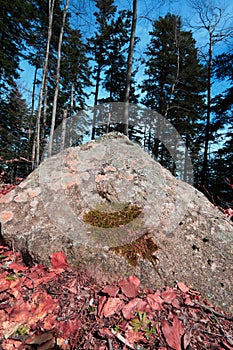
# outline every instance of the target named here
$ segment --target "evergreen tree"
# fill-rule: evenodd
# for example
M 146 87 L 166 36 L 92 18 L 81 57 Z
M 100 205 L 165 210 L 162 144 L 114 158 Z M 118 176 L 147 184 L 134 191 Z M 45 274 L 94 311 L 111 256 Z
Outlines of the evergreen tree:
M 60 103 L 64 105 L 70 106 L 70 111 L 71 115 L 74 112 L 85 108 L 86 104 L 86 100 L 89 96 L 86 89 L 92 86 L 90 75 L 91 77 L 91 72 L 87 55 L 88 50 L 87 45 L 84 44 L 80 30 L 73 29 L 69 26 L 66 31 L 64 38 L 62 57 L 61 72 L 61 92 Z
M 25 40 L 27 37 L 31 19 L 30 18 L 33 12 L 33 6 L 29 0 L 16 0 L 14 1 L 2 0 L 0 8 L 0 29 L 1 27 L 0 36 L 0 93 L 2 94 L 13 85 L 15 79 L 19 77 L 19 67 L 20 59 L 23 55 L 23 51 L 25 48 Z
M 233 168 L 233 114 L 232 110 L 233 104 L 233 54 L 229 53 L 225 53 L 216 57 L 214 61 L 214 70 L 216 78 L 228 82 L 229 86 L 226 91 L 219 95 L 214 100 L 214 105 L 213 109 L 214 117 L 211 131 L 216 133 L 215 139 L 218 139 L 219 145 L 218 149 L 214 151 L 210 159 L 210 169 L 211 169 L 209 181 L 209 191 L 211 195 L 213 195 L 215 202 L 220 205 L 228 204 L 233 205 L 232 193 L 232 189 L 227 182 L 233 183 L 232 166 Z
M 5 174 L 4 181 L 14 183 L 19 178 L 23 178 L 27 176 L 30 170 L 30 149 L 28 141 L 28 127 L 29 111 L 26 102 L 23 98 L 15 83 L 11 91 L 7 100 L 5 100 L 0 112 L 0 152 L 1 166 L 0 173 L 4 172 Z
M 130 21 L 131 13 L 127 11 L 120 11 L 116 20 L 112 24 L 112 32 L 110 36 L 110 39 L 106 46 L 106 50 L 105 55 L 107 63 L 106 64 L 106 68 L 104 73 L 105 77 L 103 82 L 103 86 L 110 95 L 106 98 L 101 100 L 101 102 L 124 102 L 125 85 L 125 81 L 127 66 L 127 45 L 129 41 Z M 131 94 L 131 98 L 135 100 L 133 96 Z
M 187 148 L 190 148 L 193 161 L 198 160 L 198 152 L 201 146 L 199 138 L 202 126 L 201 124 L 204 108 L 204 99 L 203 92 L 205 91 L 206 81 L 205 71 L 198 59 L 198 54 L 193 37 L 191 32 L 182 30 L 182 23 L 180 17 L 168 13 L 164 18 L 160 17 L 159 20 L 153 23 L 153 29 L 150 33 L 151 39 L 147 48 L 145 61 L 146 68 L 145 72 L 148 77 L 143 81 L 142 90 L 146 94 L 142 102 L 148 107 L 156 111 L 169 120 L 178 131 L 185 141 Z M 152 153 L 158 158 L 161 163 L 175 173 L 174 164 L 171 160 L 168 152 L 158 139 L 154 137 L 152 128 L 149 126 L 145 142 Z M 156 134 L 163 133 L 163 126 L 160 122 L 155 128 L 159 129 Z
M 130 11 L 121 11 L 117 12 L 117 8 L 112 0 L 107 1 L 99 0 L 95 2 L 98 10 L 99 11 L 95 12 L 97 30 L 89 42 L 95 65 L 93 70 L 95 82 L 95 92 L 94 105 L 106 102 L 123 102 L 125 98 L 125 84 L 127 72 L 127 52 L 129 44 L 130 36 L 131 19 L 132 15 Z M 94 112 L 92 135 L 92 139 L 94 138 L 96 131 L 99 134 L 103 133 L 106 128 L 102 129 L 102 125 L 97 131 L 97 116 Z M 136 103 L 137 101 L 137 97 L 135 93 L 134 80 L 134 73 L 133 73 L 131 82 L 130 101 Z M 99 98 L 100 84 L 102 79 L 103 81 L 102 86 L 107 93 L 107 97 Z M 107 125 L 107 131 L 114 130 L 114 126 Z M 122 129 L 123 128 L 119 125 L 115 127 Z
M 106 58 L 107 47 L 110 41 L 110 37 L 113 29 L 113 23 L 117 8 L 114 4 L 114 0 L 95 0 L 95 3 L 97 10 L 94 14 L 96 18 L 96 30 L 93 37 L 90 38 L 88 42 L 89 43 L 90 51 L 93 56 L 93 60 L 95 64 L 93 70 L 94 77 L 95 81 L 94 106 L 98 105 L 99 98 L 99 94 L 101 78 L 101 75 L 105 66 L 107 65 L 107 56 Z M 97 117 L 95 112 L 93 116 L 92 134 L 91 138 L 93 139 L 95 138 Z

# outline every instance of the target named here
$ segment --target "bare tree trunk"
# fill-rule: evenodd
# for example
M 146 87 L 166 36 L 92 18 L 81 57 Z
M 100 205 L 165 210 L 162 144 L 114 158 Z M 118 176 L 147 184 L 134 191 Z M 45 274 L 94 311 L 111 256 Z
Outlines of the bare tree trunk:
M 47 108 L 48 90 L 48 74 L 46 74 L 45 84 L 44 88 L 44 92 L 43 109 L 43 127 L 41 133 L 41 140 L 44 148 L 45 142 L 46 131 L 47 117 Z
M 40 122 L 41 118 L 42 106 L 43 96 L 45 83 L 48 69 L 48 63 L 49 57 L 50 45 L 52 34 L 53 12 L 54 8 L 55 0 L 49 0 L 49 19 L 48 34 L 45 59 L 43 69 L 42 81 L 40 90 L 39 101 L 38 109 L 36 126 L 36 130 L 33 148 L 34 148 L 34 150 L 32 156 L 32 160 L 33 168 L 35 168 L 39 165 L 40 159 Z
M 70 96 L 70 115 L 69 132 L 69 146 L 71 147 L 73 144 L 73 136 L 74 120 L 74 84 L 73 81 L 71 85 Z
M 31 148 L 32 134 L 34 133 L 32 132 L 34 121 L 35 101 L 35 96 L 36 80 L 37 76 L 38 66 L 36 65 L 33 82 L 32 98 L 31 107 L 31 115 L 29 129 L 28 134 L 28 138 L 29 148 Z M 31 152 L 32 161 L 31 166 L 33 170 L 33 165 L 35 158 L 35 147 L 36 143 L 34 142 L 35 138 L 35 135 L 34 138 L 32 145 L 32 154 Z
M 38 68 L 38 66 L 36 65 L 34 74 L 33 83 L 32 95 L 31 110 L 31 119 L 29 129 L 29 142 L 31 141 L 32 131 L 33 121 L 34 117 L 35 105 L 35 95 L 36 83 Z
M 130 90 L 132 71 L 133 55 L 134 51 L 135 39 L 136 28 L 137 18 L 137 0 L 133 0 L 133 16 L 131 26 L 130 44 L 129 47 L 127 65 L 127 73 L 126 78 L 125 95 L 124 99 L 125 105 L 124 112 L 124 116 L 123 133 L 128 136 L 128 130 L 129 110 L 129 102 Z
M 96 110 L 95 106 L 97 106 L 98 100 L 99 90 L 100 82 L 101 66 L 98 62 L 97 72 L 96 81 L 95 95 L 94 104 L 93 118 L 92 125 L 92 132 L 91 139 L 93 140 L 95 139 L 96 123 L 97 116 L 96 115 Z
M 212 63 L 213 57 L 212 59 L 213 53 L 213 43 L 212 34 L 213 33 L 209 32 L 209 45 L 208 62 L 208 66 L 207 87 L 207 102 L 206 121 L 205 132 L 204 153 L 203 164 L 201 178 L 202 185 L 207 185 L 208 179 L 208 155 L 210 136 L 210 129 L 211 109 L 211 85 L 212 67 L 213 61 Z
M 66 4 L 63 13 L 63 17 L 62 24 L 60 32 L 58 47 L 58 53 L 56 73 L 56 83 L 54 96 L 53 103 L 52 119 L 51 122 L 50 133 L 48 149 L 48 156 L 50 157 L 52 154 L 53 139 L 54 133 L 56 116 L 57 106 L 57 102 L 59 90 L 60 73 L 61 53 L 61 49 L 65 24 L 66 18 L 67 13 L 69 4 L 69 0 L 66 0 Z
M 67 112 L 67 109 L 63 109 L 62 127 L 61 138 L 60 151 L 63 151 L 65 147 L 66 130 Z

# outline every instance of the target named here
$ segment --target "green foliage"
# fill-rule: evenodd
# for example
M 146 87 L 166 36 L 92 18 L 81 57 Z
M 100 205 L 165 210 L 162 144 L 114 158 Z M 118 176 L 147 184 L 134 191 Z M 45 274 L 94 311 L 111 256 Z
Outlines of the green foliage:
M 0 49 L 0 98 L 2 97 L 1 94 L 6 92 L 7 89 L 11 86 L 15 79 L 19 77 L 19 67 L 20 59 L 23 55 L 24 46 L 25 42 L 24 40 L 28 34 L 28 30 L 30 23 L 30 16 L 32 12 L 32 8 L 31 1 L 27 0 L 14 0 L 16 1 L 1 0 L 0 13 L 0 26 L 1 30 L 0 37 L 1 42 Z
M 27 326 L 21 326 L 23 327 L 18 327 L 18 328 L 15 333 L 16 335 L 23 336 L 27 335 L 29 332 L 29 327 Z
M 152 326 L 150 325 L 150 321 L 147 317 L 146 312 L 144 312 L 138 311 L 137 314 L 138 318 L 132 319 L 131 324 L 135 332 L 144 331 L 147 337 L 148 337 L 151 335 L 156 334 L 156 329 Z
M 13 274 L 6 277 L 7 282 L 8 281 L 16 281 L 19 277 L 19 275 L 17 274 Z
M 29 172 L 30 157 L 29 134 L 28 132 L 29 128 L 29 113 L 26 102 L 23 98 L 16 85 L 15 84 L 10 93 L 8 98 L 3 101 L 4 108 L 0 110 L 0 171 L 3 175 L 3 179 L 5 182 L 16 183 L 17 179 L 26 177 Z

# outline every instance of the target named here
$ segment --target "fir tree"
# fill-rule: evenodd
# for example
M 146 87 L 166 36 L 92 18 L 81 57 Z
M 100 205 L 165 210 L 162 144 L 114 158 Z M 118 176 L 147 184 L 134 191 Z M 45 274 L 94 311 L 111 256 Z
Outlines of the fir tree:
M 150 33 L 151 39 L 147 48 L 145 61 L 147 78 L 143 81 L 142 90 L 145 94 L 143 102 L 146 106 L 158 112 L 169 120 L 178 131 L 185 141 L 187 147 L 191 149 L 193 161 L 198 157 L 198 151 L 201 146 L 199 142 L 199 138 L 201 129 L 201 123 L 204 107 L 204 95 L 206 79 L 204 70 L 198 59 L 198 53 L 191 32 L 182 30 L 181 17 L 170 14 L 167 14 L 164 18 L 160 17 L 159 20 L 153 23 L 153 29 Z M 153 136 L 153 130 L 149 128 L 146 138 L 146 142 L 150 151 L 165 165 L 175 174 L 174 164 L 171 160 L 165 147 L 161 144 L 159 140 Z M 163 132 L 161 122 L 157 127 Z

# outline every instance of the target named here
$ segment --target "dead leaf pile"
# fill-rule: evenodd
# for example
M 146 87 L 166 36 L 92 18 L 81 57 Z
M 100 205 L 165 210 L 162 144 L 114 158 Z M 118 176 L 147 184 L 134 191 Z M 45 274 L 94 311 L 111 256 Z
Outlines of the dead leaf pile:
M 168 287 L 155 291 L 151 289 L 141 289 L 139 278 L 131 276 L 121 280 L 111 285 L 93 279 L 83 272 L 73 270 L 68 266 L 64 253 L 60 252 L 51 255 L 51 268 L 40 265 L 29 267 L 25 266 L 19 253 L 2 244 L 0 250 L 0 349 L 6 350 L 17 349 L 33 349 L 42 350 L 51 349 L 118 350 L 134 349 L 138 350 L 153 349 L 168 350 L 233 349 L 233 316 L 223 313 L 203 299 L 198 291 L 189 288 L 180 282 L 173 288 Z

